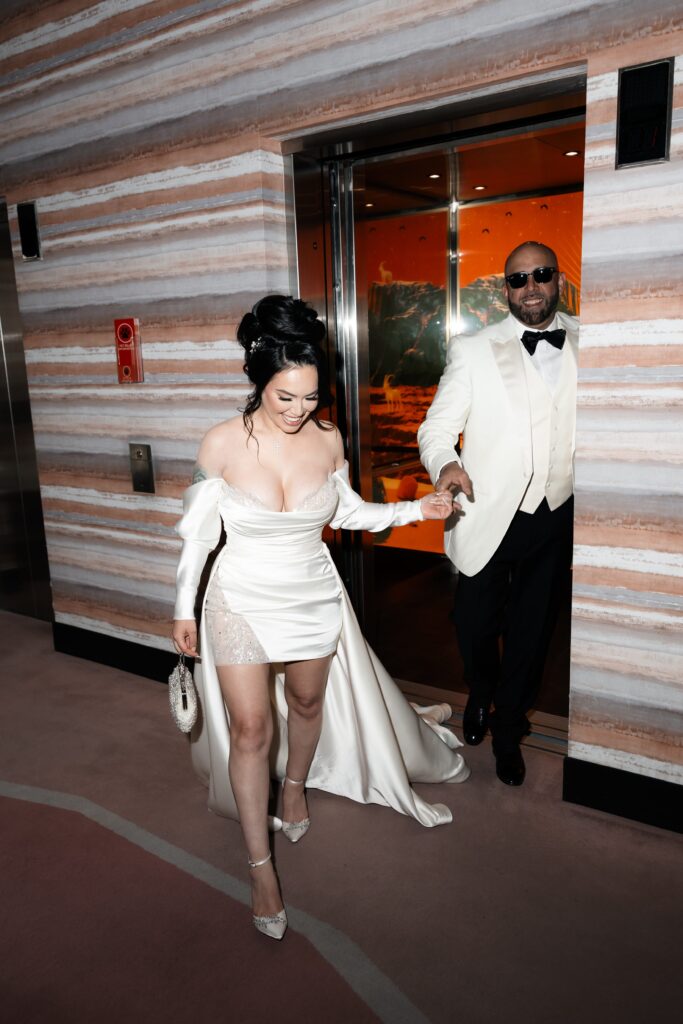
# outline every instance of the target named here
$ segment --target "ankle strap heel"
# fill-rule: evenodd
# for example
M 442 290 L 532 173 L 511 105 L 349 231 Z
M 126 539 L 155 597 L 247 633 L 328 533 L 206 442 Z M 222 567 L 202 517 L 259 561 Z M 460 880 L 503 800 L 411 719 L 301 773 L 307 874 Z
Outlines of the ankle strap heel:
M 252 920 L 256 930 L 267 936 L 276 940 L 281 940 L 283 937 L 287 928 L 287 918 L 285 908 L 273 915 L 253 915 Z M 265 864 L 271 860 L 271 851 L 267 856 L 260 860 L 253 861 L 248 858 L 248 863 L 250 868 L 256 868 Z
M 248 859 L 248 863 L 250 868 L 255 868 L 261 866 L 271 860 L 271 853 L 270 851 L 264 859 L 256 861 L 252 861 L 251 859 Z

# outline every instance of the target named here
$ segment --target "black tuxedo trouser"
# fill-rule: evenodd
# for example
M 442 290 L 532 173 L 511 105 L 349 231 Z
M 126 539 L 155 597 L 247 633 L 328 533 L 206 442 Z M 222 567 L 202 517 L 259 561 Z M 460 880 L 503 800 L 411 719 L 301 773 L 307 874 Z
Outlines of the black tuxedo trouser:
M 533 514 L 517 511 L 497 550 L 485 567 L 473 576 L 459 575 L 454 614 L 457 636 L 471 698 L 483 705 L 495 704 L 491 722 L 494 751 L 499 753 L 515 749 L 528 730 L 527 713 L 535 702 L 553 628 L 556 621 L 563 580 L 571 565 L 574 502 L 572 497 L 552 512 L 545 499 Z M 502 636 L 502 656 L 499 641 Z

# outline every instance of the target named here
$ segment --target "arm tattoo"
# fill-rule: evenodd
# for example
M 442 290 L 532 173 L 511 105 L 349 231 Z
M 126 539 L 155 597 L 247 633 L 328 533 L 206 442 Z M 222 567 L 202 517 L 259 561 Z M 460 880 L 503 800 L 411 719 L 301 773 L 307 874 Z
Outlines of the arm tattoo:
M 193 485 L 201 481 L 209 479 L 209 475 L 207 471 L 198 463 L 196 463 L 193 469 L 192 480 Z

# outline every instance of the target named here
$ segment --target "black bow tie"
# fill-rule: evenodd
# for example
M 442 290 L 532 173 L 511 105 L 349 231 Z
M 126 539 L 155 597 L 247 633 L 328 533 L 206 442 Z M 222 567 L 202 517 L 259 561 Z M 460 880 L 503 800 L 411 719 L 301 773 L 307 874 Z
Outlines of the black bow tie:
M 535 352 L 540 339 L 546 339 L 549 343 L 559 350 L 561 350 L 564 344 L 566 332 L 563 328 L 549 331 L 524 331 L 520 341 L 532 357 Z

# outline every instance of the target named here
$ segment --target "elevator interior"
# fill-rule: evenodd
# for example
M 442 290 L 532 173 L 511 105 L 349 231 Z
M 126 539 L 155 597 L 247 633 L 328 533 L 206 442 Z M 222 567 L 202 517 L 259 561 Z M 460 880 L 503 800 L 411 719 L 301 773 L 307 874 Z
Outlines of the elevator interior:
M 416 435 L 444 367 L 448 339 L 457 333 L 471 333 L 508 313 L 501 291 L 504 257 L 519 242 L 533 238 L 554 247 L 569 283 L 560 308 L 579 315 L 585 98 L 582 80 L 570 79 L 564 89 L 510 98 L 504 109 L 489 97 L 489 109 L 465 110 L 439 125 L 394 124 L 384 141 L 377 131 L 343 141 L 322 139 L 299 146 L 292 159 L 300 294 L 327 315 L 331 358 L 336 370 L 337 400 L 333 414 L 347 439 L 353 482 L 367 500 L 384 501 L 420 496 L 431 486 L 418 458 Z M 443 524 L 422 523 L 379 534 L 338 539 L 336 555 L 368 638 L 394 676 L 410 682 L 463 692 L 462 671 L 450 617 L 456 575 L 443 553 Z M 538 707 L 558 715 L 567 714 L 570 582 L 553 644 Z

